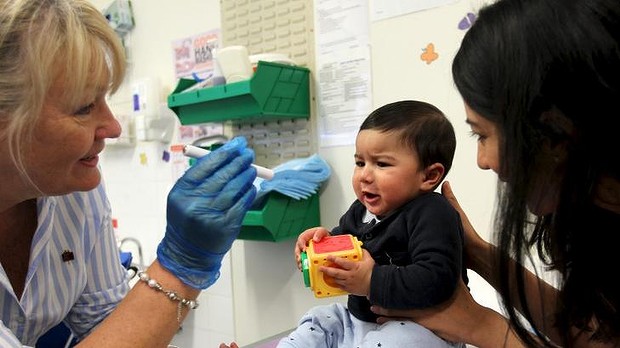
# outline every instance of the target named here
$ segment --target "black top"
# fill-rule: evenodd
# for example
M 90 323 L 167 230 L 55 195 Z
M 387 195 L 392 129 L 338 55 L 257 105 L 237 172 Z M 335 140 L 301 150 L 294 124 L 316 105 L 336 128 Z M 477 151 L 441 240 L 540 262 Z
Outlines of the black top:
M 461 276 L 468 283 L 467 275 L 463 262 L 463 233 L 461 221 L 457 212 L 442 195 L 432 192 L 416 197 L 396 211 L 365 231 L 363 220 L 366 208 L 357 200 L 352 204 L 347 212 L 341 217 L 339 226 L 332 231 L 331 235 L 352 234 L 364 243 L 361 247 L 369 251 L 376 263 L 372 273 L 369 300 L 365 296 L 348 295 L 348 309 L 356 318 L 369 322 L 376 322 L 377 316 L 369 310 L 371 304 L 393 309 L 422 309 L 442 303 L 451 297 Z

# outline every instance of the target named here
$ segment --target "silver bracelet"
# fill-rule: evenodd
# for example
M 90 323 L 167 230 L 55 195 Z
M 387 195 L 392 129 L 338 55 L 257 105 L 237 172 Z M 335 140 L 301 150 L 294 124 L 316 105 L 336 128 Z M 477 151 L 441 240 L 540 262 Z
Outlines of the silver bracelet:
M 147 273 L 143 271 L 138 271 L 137 275 L 140 281 L 144 282 L 151 288 L 157 291 L 161 292 L 165 295 L 172 301 L 178 301 L 177 312 L 177 321 L 180 325 L 181 322 L 182 308 L 186 307 L 190 309 L 196 309 L 199 305 L 198 301 L 194 300 L 189 300 L 181 297 L 175 292 L 171 290 L 164 289 L 157 281 L 151 278 Z

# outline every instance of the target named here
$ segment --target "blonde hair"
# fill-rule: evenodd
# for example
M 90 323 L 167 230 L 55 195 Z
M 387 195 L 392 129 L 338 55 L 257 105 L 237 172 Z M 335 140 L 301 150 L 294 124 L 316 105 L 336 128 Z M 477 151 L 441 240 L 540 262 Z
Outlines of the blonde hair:
M 19 170 L 27 176 L 23 160 L 24 144 L 29 141 L 41 112 L 47 95 L 53 85 L 62 83 L 64 103 L 77 106 L 93 93 L 103 90 L 113 93 L 118 89 L 123 80 L 126 66 L 123 45 L 103 15 L 92 4 L 84 0 L 0 0 L 0 140 L 8 145 L 8 150 L 13 161 Z

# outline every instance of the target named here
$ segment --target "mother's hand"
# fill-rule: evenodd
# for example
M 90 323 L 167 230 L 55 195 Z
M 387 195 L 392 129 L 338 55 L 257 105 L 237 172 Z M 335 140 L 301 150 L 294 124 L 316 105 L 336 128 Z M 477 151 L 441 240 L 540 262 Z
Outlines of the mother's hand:
M 488 251 L 490 244 L 483 239 L 477 232 L 471 223 L 458 201 L 453 191 L 449 182 L 445 181 L 442 185 L 441 190 L 442 194 L 459 214 L 463 228 L 464 234 L 464 253 L 465 265 L 466 267 L 475 271 L 480 274 L 480 269 L 481 263 L 484 264 L 489 261 L 483 258 L 482 261 L 479 257 L 488 255 Z
M 472 332 L 480 322 L 479 312 L 487 309 L 476 303 L 463 281 L 461 280 L 452 297 L 447 301 L 440 305 L 428 309 L 412 310 L 397 310 L 387 309 L 377 306 L 372 306 L 371 310 L 379 315 L 378 323 L 382 324 L 390 320 L 394 320 L 403 319 L 412 320 L 432 331 L 439 336 L 449 341 L 469 343 L 471 339 Z

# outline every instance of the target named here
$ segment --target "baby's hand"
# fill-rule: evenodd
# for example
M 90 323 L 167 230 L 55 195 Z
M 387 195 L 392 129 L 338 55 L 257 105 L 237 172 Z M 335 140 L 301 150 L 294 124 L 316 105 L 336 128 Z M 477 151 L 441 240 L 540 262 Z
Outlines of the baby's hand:
M 301 257 L 301 252 L 305 251 L 308 244 L 311 239 L 315 242 L 320 241 L 323 237 L 331 235 L 329 231 L 323 227 L 315 227 L 306 230 L 299 235 L 296 243 L 294 251 L 298 269 L 302 272 Z
M 375 262 L 371 255 L 366 249 L 362 249 L 363 256 L 361 260 L 357 261 L 352 261 L 345 258 L 329 255 L 326 259 L 334 265 L 332 267 L 326 266 L 321 266 L 319 270 L 326 275 L 333 278 L 335 283 L 343 290 L 349 293 L 360 296 L 369 296 L 372 272 Z

